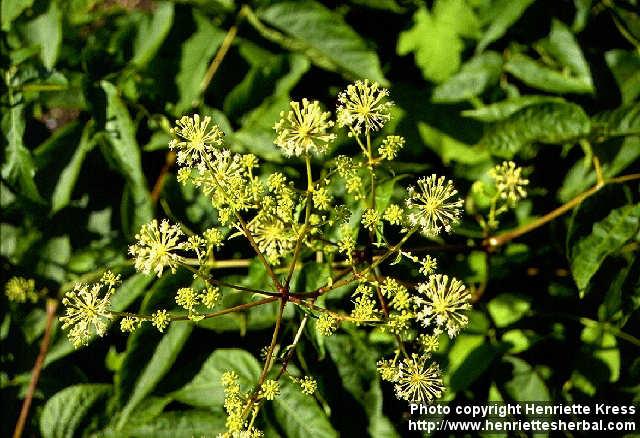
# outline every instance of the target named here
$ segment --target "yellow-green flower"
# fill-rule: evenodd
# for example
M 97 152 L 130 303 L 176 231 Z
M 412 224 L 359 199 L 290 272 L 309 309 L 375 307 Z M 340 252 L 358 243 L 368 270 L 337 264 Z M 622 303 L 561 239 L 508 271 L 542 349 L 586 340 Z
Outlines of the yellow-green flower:
M 410 224 L 414 226 L 419 226 L 423 234 L 429 236 L 435 236 L 439 234 L 443 228 L 448 233 L 451 229 L 452 225 L 458 224 L 461 213 L 461 208 L 463 201 L 455 197 L 457 193 L 451 181 L 433 174 L 431 176 L 418 179 L 418 189 L 412 186 L 408 188 L 408 196 L 406 202 L 407 207 L 410 212 L 407 217 Z
M 395 382 L 399 378 L 400 372 L 399 368 L 396 364 L 395 360 L 388 359 L 384 359 L 377 362 L 377 370 L 383 380 L 391 382 Z
M 169 324 L 170 322 L 170 317 L 165 309 L 157 310 L 152 316 L 152 325 L 158 329 L 162 333 Z
M 120 328 L 123 333 L 128 333 L 133 332 L 141 325 L 142 321 L 139 317 L 127 316 L 121 319 L 120 324 Z
M 338 319 L 330 314 L 326 313 L 322 313 L 319 317 L 316 322 L 316 329 L 319 334 L 323 336 L 329 336 L 333 334 L 337 330 L 339 323 Z
M 202 118 L 197 113 L 191 117 L 185 116 L 176 121 L 176 127 L 171 130 L 177 138 L 172 140 L 169 144 L 169 148 L 177 150 L 177 163 L 189 166 L 209 160 L 209 154 L 215 149 L 214 145 L 218 146 L 222 144 L 222 140 L 224 135 L 217 125 L 211 123 L 211 117 L 207 116 Z
M 67 292 L 61 302 L 65 307 L 65 315 L 59 318 L 63 324 L 61 328 L 66 329 L 70 328 L 68 336 L 72 344 L 77 348 L 83 345 L 87 345 L 92 334 L 92 330 L 99 336 L 103 336 L 107 329 L 109 320 L 113 317 L 110 311 L 110 300 L 115 290 L 114 287 L 116 283 L 100 281 L 91 285 L 82 283 L 76 284 L 72 290 Z
M 468 318 L 463 312 L 471 308 L 471 295 L 462 282 L 454 278 L 450 278 L 446 275 L 436 274 L 429 277 L 428 282 L 422 283 L 418 286 L 418 290 L 424 297 L 415 297 L 415 303 L 423 308 L 418 314 L 417 318 L 422 321 L 424 326 L 435 325 L 437 330 L 435 334 L 445 326 L 449 336 L 452 338 L 463 328 L 468 324 Z
M 23 303 L 28 300 L 34 303 L 38 300 L 38 295 L 35 289 L 35 280 L 31 279 L 26 279 L 22 277 L 13 277 L 5 284 L 5 294 L 10 301 L 19 303 Z
M 205 290 L 201 293 L 199 297 L 202 302 L 204 306 L 210 309 L 214 307 L 219 299 L 220 297 L 219 287 L 207 286 Z
M 178 289 L 175 300 L 177 304 L 190 312 L 192 312 L 197 305 L 199 304 L 198 300 L 199 296 L 193 288 L 186 287 Z
M 521 199 L 527 197 L 526 187 L 529 183 L 528 179 L 522 178 L 522 168 L 516 166 L 516 164 L 512 161 L 504 161 L 504 162 L 496 166 L 489 171 L 489 175 L 494 179 L 497 190 L 501 198 L 506 200 L 510 205 L 514 205 Z
M 276 134 L 275 144 L 280 147 L 286 156 L 299 156 L 312 154 L 321 155 L 327 151 L 328 144 L 335 139 L 335 135 L 327 131 L 333 126 L 333 122 L 329 120 L 330 112 L 323 112 L 318 101 L 311 102 L 304 99 L 300 102 L 294 101 L 290 102 L 291 111 L 280 113 L 281 119 L 274 127 Z
M 357 323 L 362 322 L 369 321 L 375 319 L 377 315 L 375 308 L 376 306 L 376 302 L 367 296 L 361 295 L 354 299 L 354 308 L 350 316 L 355 319 Z
M 392 225 L 399 225 L 403 222 L 404 218 L 404 213 L 403 209 L 399 206 L 395 204 L 390 204 L 385 210 L 383 217 L 383 219 L 390 223 Z
M 376 82 L 371 82 L 365 79 L 364 81 L 357 81 L 353 84 L 348 85 L 346 89 L 338 95 L 337 120 L 340 127 L 348 126 L 354 133 L 361 133 L 363 129 L 366 133 L 379 130 L 390 118 L 389 112 L 394 103 L 386 100 L 389 94 L 388 90 L 379 86 Z
M 313 395 L 317 390 L 317 381 L 308 375 L 303 378 L 294 378 L 294 380 L 300 387 L 303 394 L 309 395 Z
M 134 258 L 135 269 L 148 275 L 153 271 L 159 278 L 162 274 L 163 270 L 167 267 L 174 273 L 179 263 L 183 258 L 175 252 L 185 249 L 185 242 L 181 241 L 184 235 L 178 226 L 169 224 L 165 219 L 159 225 L 156 219 L 142 226 L 139 232 L 135 237 L 137 243 L 129 247 L 129 252 Z
M 439 335 L 431 335 L 423 334 L 417 339 L 420 345 L 425 353 L 436 352 L 439 348 Z
M 269 379 L 262 384 L 260 391 L 261 397 L 267 400 L 274 400 L 280 393 L 280 389 L 279 382 L 275 380 Z
M 436 271 L 437 267 L 437 259 L 427 255 L 421 262 L 420 260 L 420 265 L 419 272 L 424 275 L 428 276 L 432 274 Z
M 445 389 L 440 373 L 439 366 L 434 362 L 429 365 L 426 362 L 429 356 L 425 355 L 419 356 L 414 354 L 409 358 L 405 358 L 401 363 L 399 367 L 399 374 L 396 382 L 395 389 L 396 395 L 399 399 L 403 399 L 413 403 L 430 403 L 441 397 Z
M 404 147 L 405 141 L 404 137 L 392 135 L 386 137 L 383 141 L 381 145 L 378 149 L 378 152 L 381 158 L 388 160 L 393 160 L 397 155 L 400 150 Z
M 321 187 L 313 190 L 312 197 L 313 203 L 316 208 L 320 210 L 328 210 L 330 207 L 332 198 L 327 188 L 325 187 Z
M 372 231 L 376 229 L 380 221 L 381 216 L 379 212 L 373 209 L 366 209 L 363 214 L 361 221 L 365 229 Z

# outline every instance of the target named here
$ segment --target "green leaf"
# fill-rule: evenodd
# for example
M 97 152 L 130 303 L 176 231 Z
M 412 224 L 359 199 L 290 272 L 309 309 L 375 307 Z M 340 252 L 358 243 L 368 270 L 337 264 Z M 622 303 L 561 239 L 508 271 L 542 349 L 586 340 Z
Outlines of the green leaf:
M 51 70 L 55 64 L 62 40 L 62 13 L 59 8 L 56 0 L 51 0 L 48 11 L 29 22 L 26 26 L 26 32 L 27 38 L 31 44 L 36 45 L 40 47 L 40 56 L 44 65 L 47 70 Z
M 624 105 L 633 102 L 640 94 L 640 54 L 632 51 L 627 51 L 619 49 L 614 49 L 605 53 L 605 59 L 615 78 L 621 93 Z
M 614 110 L 601 112 L 595 115 L 592 120 L 594 134 L 598 135 L 599 139 L 621 136 L 640 136 L 640 102 L 630 104 L 620 107 Z
M 111 392 L 111 385 L 107 384 L 80 384 L 68 387 L 57 393 L 46 402 L 40 418 L 40 430 L 44 438 L 70 438 L 77 436 L 76 432 L 84 417 L 94 404 Z
M 2 178 L 15 187 L 23 196 L 32 201 L 38 203 L 45 203 L 39 194 L 38 189 L 34 181 L 35 170 L 36 171 L 31 153 L 25 146 L 23 142 L 23 138 L 25 129 L 24 108 L 24 104 L 13 105 L 8 111 L 4 112 L 2 119 L 2 130 L 7 138 L 7 143 L 4 155 L 4 161 L 1 172 Z
M 593 93 L 593 86 L 590 77 L 572 75 L 567 72 L 562 72 L 554 70 L 535 60 L 523 54 L 515 53 L 505 64 L 504 69 L 528 85 L 535 88 L 546 91 L 560 94 L 567 93 Z
M 131 219 L 126 222 L 128 234 L 132 234 L 138 230 L 142 224 L 149 222 L 153 216 L 153 208 L 145 177 L 142 170 L 140 148 L 136 140 L 136 129 L 125 105 L 119 96 L 116 88 L 110 83 L 102 80 L 101 85 L 107 96 L 107 120 L 105 130 L 105 136 L 110 146 L 104 149 L 107 155 L 116 163 L 118 170 L 126 179 L 128 192 L 131 198 L 133 211 Z
M 595 324 L 591 326 L 585 327 L 581 334 L 581 341 L 589 345 L 593 350 L 591 353 L 592 357 L 599 361 L 603 362 L 606 366 L 608 371 L 607 382 L 615 382 L 619 379 L 621 370 L 620 353 L 615 336 L 610 333 L 605 331 L 599 326 Z M 594 366 L 592 362 L 592 367 Z
M 107 434 L 104 436 L 140 438 L 182 438 L 205 437 L 214 437 L 225 432 L 226 416 L 222 414 L 196 410 L 189 410 L 185 411 L 175 411 L 165 412 L 144 423 L 131 425 L 112 435 Z
M 435 88 L 432 96 L 432 101 L 440 103 L 445 103 L 462 101 L 479 95 L 489 87 L 497 82 L 500 76 L 502 68 L 502 57 L 496 52 L 489 51 L 481 54 L 466 62 L 459 71 L 445 82 L 439 85 Z
M 295 385 L 288 381 L 281 384 L 281 394 L 273 401 L 274 416 L 288 438 L 331 438 L 339 436 L 331 425 L 325 413 L 318 405 L 315 398 L 302 394 L 299 388 Z
M 224 32 L 214 26 L 208 18 L 194 9 L 194 17 L 196 24 L 196 31 L 182 46 L 182 51 L 180 61 L 179 71 L 175 78 L 175 82 L 178 89 L 179 99 L 173 112 L 179 116 L 181 115 L 196 104 L 200 95 L 200 87 L 208 66 L 209 62 L 214 55 L 224 38 Z
M 381 70 L 378 57 L 374 51 L 369 48 L 364 40 L 344 21 L 342 17 L 316 1 L 306 1 L 302 2 L 298 1 L 288 1 L 274 4 L 261 9 L 257 13 L 258 17 L 265 22 L 292 37 L 293 41 L 280 38 L 278 42 L 283 43 L 288 49 L 301 51 L 306 54 L 310 61 L 328 70 L 342 72 L 347 78 L 368 78 L 386 86 L 387 82 Z
M 463 116 L 484 122 L 494 122 L 506 119 L 516 112 L 524 108 L 535 104 L 552 102 L 553 103 L 562 103 L 566 102 L 564 99 L 557 97 L 537 95 L 527 95 L 512 98 L 495 103 L 472 109 L 462 111 L 461 113 Z
M 84 128 L 80 141 L 70 160 L 63 170 L 57 182 L 52 195 L 51 206 L 51 212 L 54 213 L 67 206 L 70 200 L 85 157 L 90 150 L 94 147 L 95 143 L 93 139 L 93 129 L 94 125 L 91 120 Z
M 628 241 L 633 238 L 637 238 L 637 234 L 640 226 L 640 204 L 634 204 L 612 210 L 605 219 L 594 224 L 591 233 L 576 242 L 571 249 L 570 256 L 570 264 L 572 273 L 578 287 L 581 291 L 585 289 L 591 279 L 607 256 L 616 252 Z
M 547 39 L 540 42 L 539 45 L 546 53 L 550 55 L 562 65 L 567 68 L 578 77 L 582 78 L 585 82 L 590 84 L 593 88 L 589 66 L 584 57 L 581 49 L 573 34 L 561 21 L 554 19 L 552 23 L 552 28 Z
M 182 349 L 188 338 L 193 328 L 192 324 L 181 322 L 170 324 L 169 328 L 157 346 L 153 355 L 138 378 L 132 393 L 127 403 L 123 409 L 117 421 L 118 430 L 127 424 L 129 416 L 134 409 L 156 386 L 160 381 L 172 367 L 176 358 Z
M 490 6 L 491 15 L 486 20 L 491 23 L 478 43 L 476 51 L 481 52 L 491 43 L 497 40 L 504 35 L 508 28 L 516 22 L 524 12 L 535 0 L 499 0 Z
M 513 157 L 517 152 L 525 146 L 537 142 L 551 144 L 560 144 L 572 142 L 588 134 L 591 129 L 590 120 L 580 106 L 570 103 L 541 103 L 528 106 L 516 112 L 506 119 L 495 123 L 489 126 L 480 143 L 485 146 L 496 156 L 507 158 Z
M 413 18 L 414 24 L 412 28 L 401 33 L 398 40 L 397 53 L 402 56 L 414 51 L 416 64 L 421 70 L 424 78 L 437 83 L 444 82 L 460 68 L 460 59 L 463 48 L 463 43 L 456 33 L 455 28 L 450 26 L 447 22 L 441 21 L 434 15 L 424 8 L 419 8 Z
M 524 360 L 510 356 L 504 356 L 503 362 L 512 366 L 513 371 L 512 376 L 504 385 L 505 392 L 514 400 L 519 402 L 530 401 L 545 401 L 550 400 L 549 390 L 543 380 L 533 367 Z
M 518 329 L 514 329 L 506 332 L 502 335 L 501 341 L 510 344 L 508 352 L 514 354 L 520 353 L 529 349 L 532 343 L 530 339 L 527 335 L 525 331 Z
M 498 354 L 498 350 L 493 346 L 487 343 L 483 343 L 467 353 L 463 361 L 458 365 L 454 371 L 450 372 L 449 386 L 451 391 L 455 392 L 467 389 L 475 381 L 492 365 L 493 361 Z
M 242 390 L 248 390 L 256 384 L 261 370 L 259 362 L 249 353 L 239 349 L 218 349 L 207 359 L 196 376 L 182 388 L 170 394 L 173 398 L 181 402 L 195 407 L 208 408 L 223 411 L 224 393 L 221 378 L 225 371 L 235 371 L 238 375 Z
M 381 436 L 390 437 L 399 436 L 390 420 L 382 412 L 383 403 L 382 390 L 380 386 L 380 379 L 376 369 L 377 352 L 366 344 L 362 335 L 354 331 L 350 335 L 336 334 L 325 339 L 325 344 L 339 372 L 343 387 L 363 406 L 369 420 L 368 432 L 370 436 Z
M 29 8 L 34 4 L 34 0 L 3 0 L 0 6 L 1 26 L 3 31 L 9 31 L 12 22 L 18 17 L 22 14 L 22 12 Z
M 155 55 L 169 33 L 173 23 L 174 13 L 174 7 L 173 3 L 163 1 L 155 4 L 155 9 L 150 17 L 146 17 L 140 24 L 134 45 L 134 56 L 131 63 L 139 67 L 145 66 Z
M 527 314 L 531 305 L 530 300 L 522 296 L 507 293 L 503 293 L 492 299 L 488 304 L 488 310 L 497 327 L 507 327 L 520 319 Z
M 472 145 L 466 144 L 423 122 L 418 122 L 418 130 L 421 138 L 426 146 L 438 154 L 444 163 L 448 164 L 453 161 L 466 164 L 476 164 L 490 160 L 490 155 L 486 149 L 478 145 Z

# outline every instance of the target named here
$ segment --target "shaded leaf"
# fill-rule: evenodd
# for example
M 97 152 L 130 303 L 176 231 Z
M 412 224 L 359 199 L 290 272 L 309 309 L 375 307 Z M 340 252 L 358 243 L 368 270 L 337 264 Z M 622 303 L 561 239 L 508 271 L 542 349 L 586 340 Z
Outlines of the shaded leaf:
M 24 104 L 19 104 L 11 107 L 9 110 L 4 112 L 2 119 L 2 130 L 6 137 L 7 145 L 4 154 L 4 162 L 2 166 L 2 178 L 16 187 L 22 195 L 34 202 L 41 203 L 45 203 L 41 197 L 34 181 L 35 170 L 36 171 L 31 153 L 25 146 L 23 142 L 23 138 L 25 129 L 24 108 Z
M 31 44 L 36 45 L 40 47 L 40 56 L 46 69 L 51 70 L 55 64 L 62 40 L 62 13 L 59 8 L 56 0 L 52 0 L 49 5 L 49 9 L 44 13 L 28 23 L 26 26 L 26 32 L 27 38 Z
M 0 7 L 1 25 L 3 31 L 9 31 L 12 22 L 25 10 L 29 8 L 34 4 L 34 0 L 3 0 Z
M 95 143 L 92 137 L 93 133 L 93 123 L 91 122 L 85 126 L 79 143 L 70 160 L 60 175 L 53 192 L 51 202 L 51 211 L 54 213 L 67 206 L 70 200 L 85 157 L 90 150 L 94 147 Z
M 222 411 L 224 402 L 224 393 L 221 378 L 225 371 L 235 371 L 239 378 L 239 382 L 243 390 L 248 390 L 257 382 L 261 369 L 257 360 L 248 352 L 238 349 L 218 349 L 207 359 L 196 376 L 182 388 L 170 395 L 180 402 L 196 407 L 209 408 Z
M 640 225 L 640 204 L 634 204 L 612 210 L 605 219 L 594 224 L 590 234 L 576 241 L 571 249 L 570 260 L 571 271 L 579 289 L 584 291 L 590 280 L 595 274 L 606 257 L 615 252 L 629 240 L 637 236 Z
M 331 425 L 325 413 L 318 405 L 315 398 L 302 394 L 297 386 L 289 382 L 283 381 L 281 387 L 281 394 L 273 402 L 274 416 L 288 438 L 306 438 L 313 437 L 322 438 L 337 437 L 338 435 Z
M 463 65 L 460 71 L 435 88 L 432 97 L 433 102 L 456 102 L 468 99 L 479 95 L 488 87 L 496 83 L 501 73 L 502 65 L 502 57 L 496 52 L 489 51 L 481 54 L 471 59 Z
M 535 104 L 551 102 L 560 103 L 566 102 L 564 99 L 557 97 L 537 95 L 527 95 L 525 96 L 519 96 L 495 103 L 472 109 L 462 111 L 461 114 L 466 117 L 485 122 L 493 122 L 503 120 L 520 110 L 524 108 Z
M 562 94 L 565 93 L 589 93 L 593 92 L 593 86 L 589 77 L 571 75 L 566 72 L 561 72 L 550 68 L 541 63 L 525 55 L 517 53 L 510 58 L 504 66 L 505 70 L 528 85 L 541 90 Z
M 545 401 L 550 400 L 550 396 L 549 391 L 544 381 L 532 366 L 524 360 L 510 356 L 504 356 L 503 362 L 512 366 L 513 369 L 512 376 L 504 385 L 505 392 L 514 400 L 519 402 L 528 401 Z
M 174 11 L 174 5 L 169 2 L 164 1 L 156 3 L 152 16 L 147 17 L 140 23 L 134 46 L 134 56 L 131 63 L 139 67 L 146 65 L 155 55 L 167 36 L 173 23 Z
M 208 18 L 195 10 L 194 11 L 194 17 L 196 24 L 196 31 L 182 46 L 179 71 L 175 78 L 175 82 L 178 89 L 179 99 L 173 112 L 179 117 L 196 103 L 200 94 L 200 87 L 208 66 L 209 62 L 214 55 L 224 38 L 224 32 L 214 26 Z
M 46 402 L 40 420 L 40 430 L 44 438 L 71 438 L 76 436 L 77 429 L 83 421 L 84 417 L 94 404 L 102 398 L 108 395 L 111 390 L 111 385 L 107 384 L 81 384 L 68 387 L 57 393 Z
M 293 37 L 296 44 L 288 48 L 304 52 L 311 61 L 326 69 L 341 72 L 349 78 L 368 78 L 386 86 L 387 82 L 382 73 L 379 60 L 375 52 L 369 48 L 365 42 L 340 16 L 316 1 L 307 1 L 301 2 L 294 2 L 290 1 L 278 3 L 259 10 L 257 14 L 261 20 Z
M 107 96 L 107 108 L 106 137 L 111 147 L 106 147 L 105 151 L 118 166 L 118 170 L 126 179 L 128 192 L 133 202 L 131 216 L 127 223 L 129 235 L 136 232 L 141 225 L 150 221 L 153 215 L 153 208 L 145 177 L 142 170 L 140 148 L 136 140 L 135 127 L 127 109 L 124 103 L 119 96 L 116 88 L 110 83 L 102 80 L 101 85 Z
M 572 142 L 579 138 L 587 135 L 591 129 L 590 120 L 580 106 L 570 103 L 541 103 L 528 106 L 516 112 L 506 119 L 495 123 L 489 126 L 481 141 L 493 154 L 500 157 L 511 158 L 524 146 L 537 142 L 551 144 L 560 144 Z
M 492 299 L 488 304 L 488 310 L 497 327 L 505 327 L 517 321 L 527 314 L 531 306 L 530 301 L 524 297 L 507 293 L 503 293 Z
M 150 438 L 182 438 L 205 437 L 215 437 L 223 433 L 226 429 L 225 425 L 226 417 L 224 414 L 195 410 L 188 410 L 186 411 L 175 411 L 165 412 L 144 423 L 128 426 L 114 434 L 113 437 Z M 112 436 L 108 434 L 103 436 Z
M 178 322 L 170 325 L 169 328 L 157 346 L 153 355 L 138 378 L 132 393 L 127 403 L 120 414 L 117 421 L 118 428 L 124 427 L 127 423 L 129 416 L 134 409 L 156 386 L 173 365 L 176 358 L 190 335 L 193 328 L 191 324 Z
M 476 51 L 479 52 L 483 51 L 489 44 L 503 36 L 510 26 L 516 22 L 528 7 L 532 4 L 534 0 L 500 0 L 491 5 L 491 14 L 487 20 L 490 24 L 478 43 Z

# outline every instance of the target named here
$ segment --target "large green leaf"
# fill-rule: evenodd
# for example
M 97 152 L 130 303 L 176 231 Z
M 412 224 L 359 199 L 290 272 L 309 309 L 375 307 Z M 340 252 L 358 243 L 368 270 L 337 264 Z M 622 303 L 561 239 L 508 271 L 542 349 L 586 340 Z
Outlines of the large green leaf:
M 512 98 L 491 104 L 472 109 L 461 111 L 463 116 L 484 122 L 494 122 L 506 119 L 516 112 L 524 108 L 535 104 L 553 102 L 560 103 L 567 102 L 559 97 L 536 95 L 526 95 Z
M 181 389 L 171 394 L 172 397 L 181 402 L 193 406 L 218 410 L 222 411 L 224 400 L 224 393 L 221 378 L 225 371 L 236 371 L 243 390 L 248 390 L 257 383 L 261 368 L 257 360 L 248 352 L 238 349 L 218 349 L 207 359 L 196 376 Z
M 0 5 L 1 27 L 3 31 L 9 31 L 12 22 L 25 10 L 29 8 L 34 4 L 34 0 L 3 0 Z
M 331 425 L 325 413 L 318 405 L 315 398 L 309 396 L 301 393 L 300 389 L 295 385 L 287 381 L 283 381 L 281 387 L 281 394 L 273 401 L 274 416 L 288 438 L 331 438 L 339 436 Z
M 551 144 L 560 144 L 573 142 L 589 134 L 591 129 L 591 121 L 580 106 L 570 103 L 554 103 L 550 102 L 531 105 L 514 113 L 508 118 L 495 123 L 489 126 L 481 141 L 494 155 L 507 158 L 513 157 L 522 147 L 537 142 Z
M 612 210 L 606 218 L 594 224 L 590 234 L 576 241 L 571 249 L 570 258 L 571 271 L 579 289 L 584 291 L 590 280 L 595 274 L 606 257 L 620 249 L 626 242 L 633 238 L 638 238 L 637 234 L 640 226 L 640 204 L 626 206 Z
M 139 67 L 146 65 L 155 55 L 167 36 L 172 26 L 174 14 L 174 6 L 172 2 L 163 1 L 156 3 L 154 12 L 151 16 L 147 17 L 139 24 L 138 31 L 134 45 L 134 56 L 131 63 Z
M 489 44 L 503 36 L 510 26 L 515 23 L 534 0 L 499 0 L 492 3 L 489 9 L 489 13 L 485 20 L 490 23 L 479 42 L 476 50 L 479 52 L 483 51 Z
M 40 430 L 44 438 L 71 438 L 78 435 L 77 430 L 87 413 L 96 402 L 107 395 L 111 390 L 111 385 L 107 384 L 80 384 L 68 387 L 57 393 L 47 401 L 40 418 Z
M 392 437 L 399 436 L 392 423 L 383 413 L 382 408 L 383 404 L 382 391 L 380 385 L 380 379 L 376 369 L 377 352 L 366 344 L 362 336 L 353 331 L 350 335 L 340 334 L 333 335 L 325 340 L 325 344 L 339 372 L 343 387 L 363 406 L 369 420 L 368 432 L 370 436 L 379 436 Z
M 605 53 L 605 59 L 617 82 L 622 96 L 623 103 L 627 104 L 633 102 L 640 94 L 640 54 L 635 52 L 618 49 L 614 49 Z
M 181 322 L 171 324 L 168 330 L 156 348 L 154 353 L 150 360 L 146 365 L 142 373 L 138 378 L 132 393 L 127 403 L 120 414 L 117 421 L 117 427 L 121 428 L 126 425 L 131 413 L 138 404 L 149 394 L 172 367 L 176 358 L 182 349 L 190 334 L 193 328 L 192 324 Z
M 126 222 L 129 234 L 137 232 L 141 225 L 149 221 L 153 216 L 153 208 L 145 177 L 142 170 L 140 151 L 136 138 L 136 130 L 128 110 L 114 85 L 106 81 L 102 81 L 101 85 L 107 96 L 107 117 L 105 137 L 108 141 L 108 147 L 104 149 L 109 158 L 114 161 L 119 171 L 125 178 L 127 182 L 127 190 L 133 204 L 131 216 Z
M 324 68 L 343 73 L 349 78 L 367 78 L 383 84 L 387 83 L 381 70 L 379 60 L 375 52 L 369 48 L 364 40 L 344 21 L 342 17 L 316 1 L 288 1 L 274 4 L 260 10 L 256 13 L 261 20 L 278 29 L 294 39 L 288 43 L 288 48 L 301 51 L 309 57 L 310 61 Z
M 615 336 L 594 324 L 584 328 L 581 334 L 581 341 L 590 347 L 590 361 L 596 360 L 602 362 L 605 366 L 604 381 L 609 382 L 614 382 L 618 380 L 620 376 L 621 367 L 620 354 Z M 591 377 L 599 381 L 597 374 L 598 369 L 592 361 L 591 363 L 592 373 Z M 602 382 L 595 382 L 601 384 Z
M 567 26 L 558 20 L 554 19 L 552 23 L 552 27 L 548 37 L 539 43 L 541 49 L 556 60 L 564 67 L 568 68 L 572 73 L 581 78 L 587 83 L 592 85 L 590 70 L 576 39 Z
M 506 71 L 510 73 L 528 85 L 538 89 L 559 94 L 568 93 L 591 93 L 593 90 L 593 86 L 589 77 L 570 75 L 565 72 L 561 72 L 550 68 L 540 62 L 520 53 L 516 53 L 507 61 L 504 67 Z
M 174 111 L 176 116 L 181 115 L 198 103 L 198 99 L 200 95 L 200 88 L 210 60 L 211 60 L 224 38 L 224 32 L 214 26 L 208 18 L 195 10 L 194 17 L 197 26 L 196 31 L 182 46 L 182 50 L 179 67 L 179 71 L 175 78 L 175 82 L 178 89 L 179 99 Z
M 225 425 L 226 417 L 224 414 L 197 410 L 189 410 L 185 411 L 175 411 L 165 412 L 142 424 L 137 423 L 111 434 L 98 435 L 100 436 L 118 438 L 172 438 L 215 437 L 223 433 L 226 429 Z
M 27 38 L 31 44 L 36 45 L 40 47 L 40 56 L 45 67 L 49 70 L 53 68 L 57 59 L 62 39 L 62 13 L 59 8 L 56 0 L 52 0 L 47 11 L 28 23 L 26 27 L 27 31 Z
M 600 139 L 604 139 L 612 137 L 625 136 L 640 136 L 640 102 L 636 102 L 618 108 L 614 110 L 606 111 L 596 114 L 592 119 L 594 134 Z
M 412 19 L 414 23 L 412 28 L 401 33 L 398 40 L 397 51 L 399 55 L 405 55 L 414 51 L 416 65 L 421 69 L 423 76 L 427 79 L 437 83 L 443 82 L 458 71 L 461 62 L 460 58 L 464 46 L 462 41 L 456 32 L 456 28 L 451 26 L 449 22 L 440 20 L 438 15 L 429 11 L 425 8 L 419 8 Z
M 5 111 L 2 117 L 2 130 L 6 137 L 7 145 L 4 154 L 4 161 L 1 172 L 2 178 L 12 185 L 24 196 L 34 202 L 43 203 L 44 201 L 41 197 L 34 181 L 35 170 L 36 171 L 31 153 L 25 146 L 23 140 L 25 129 L 24 104 L 13 105 L 8 111 Z
M 94 125 L 92 121 L 85 126 L 79 143 L 70 160 L 61 173 L 54 189 L 51 201 L 51 211 L 54 213 L 67 206 L 71 198 L 74 187 L 80 172 L 83 161 L 88 152 L 94 147 L 95 143 L 93 139 L 93 131 Z
M 533 367 L 528 363 L 520 358 L 509 356 L 503 358 L 504 363 L 510 365 L 512 369 L 512 373 L 511 377 L 504 385 L 505 392 L 515 401 L 521 402 L 530 401 L 545 401 L 550 400 L 550 393 L 543 379 Z
M 488 304 L 488 311 L 497 327 L 505 327 L 517 321 L 526 315 L 531 306 L 530 300 L 525 297 L 508 293 L 503 293 L 492 299 Z
M 502 65 L 502 57 L 496 52 L 488 51 L 477 56 L 466 62 L 459 71 L 445 82 L 437 86 L 434 90 L 432 97 L 433 102 L 456 102 L 468 99 L 479 95 L 486 89 L 497 82 L 501 73 Z

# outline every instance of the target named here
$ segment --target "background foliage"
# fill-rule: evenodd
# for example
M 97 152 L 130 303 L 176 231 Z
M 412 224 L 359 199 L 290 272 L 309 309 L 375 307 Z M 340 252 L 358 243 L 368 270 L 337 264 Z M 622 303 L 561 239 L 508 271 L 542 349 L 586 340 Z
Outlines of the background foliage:
M 215 119 L 234 150 L 254 153 L 267 162 L 284 163 L 293 176 L 302 170 L 282 158 L 273 145 L 273 124 L 290 99 L 310 96 L 333 108 L 336 92 L 354 78 L 370 78 L 390 87 L 397 108 L 396 131 L 408 139 L 396 168 L 404 172 L 450 174 L 467 198 L 468 217 L 449 240 L 460 252 L 437 252 L 441 265 L 477 289 L 471 326 L 436 355 L 447 372 L 448 400 L 640 400 L 639 320 L 640 292 L 638 183 L 608 184 L 592 192 L 565 215 L 494 250 L 487 251 L 473 215 L 483 200 L 472 194 L 472 184 L 503 158 L 514 159 L 530 173 L 530 197 L 500 224 L 503 231 L 526 224 L 593 187 L 597 178 L 592 161 L 596 156 L 605 179 L 638 171 L 640 152 L 640 26 L 637 1 L 436 0 L 428 3 L 390 0 L 252 2 L 244 7 L 229 0 L 208 1 L 94 0 L 3 0 L 1 14 L 3 71 L 2 130 L 5 137 L 1 187 L 2 279 L 18 274 L 32 278 L 54 298 L 80 278 L 91 279 L 108 266 L 130 275 L 114 297 L 114 310 L 144 310 L 171 301 L 175 288 L 190 283 L 189 273 L 159 280 L 134 273 L 124 254 L 136 229 L 155 216 L 170 217 L 199 232 L 214 223 L 213 210 L 198 193 L 175 182 L 167 149 L 169 120 L 196 110 Z M 27 427 L 28 436 L 207 436 L 224 426 L 219 375 L 230 367 L 249 382 L 257 379 L 259 350 L 269 338 L 276 310 L 268 307 L 195 324 L 173 324 L 164 337 L 146 326 L 129 337 L 115 331 L 75 353 L 56 323 Z M 381 384 L 375 370 L 375 357 L 389 348 L 389 340 L 375 331 L 368 334 L 344 330 L 321 342 L 310 330 L 301 344 L 307 370 L 319 379 L 321 398 L 316 401 L 287 387 L 266 413 L 269 436 L 360 436 L 394 436 L 405 431 L 406 405 L 393 399 L 390 386 Z M 1 436 L 12 432 L 45 326 L 44 303 L 11 305 L 3 295 L 0 331 Z M 258 289 L 268 280 L 258 264 L 221 273 Z M 210 66 L 230 27 L 238 31 L 212 80 Z M 323 265 L 309 265 L 295 279 L 311 290 Z M 226 248 L 228 258 L 242 258 L 249 253 L 243 248 Z M 402 182 L 397 180 L 384 187 L 389 197 Z

